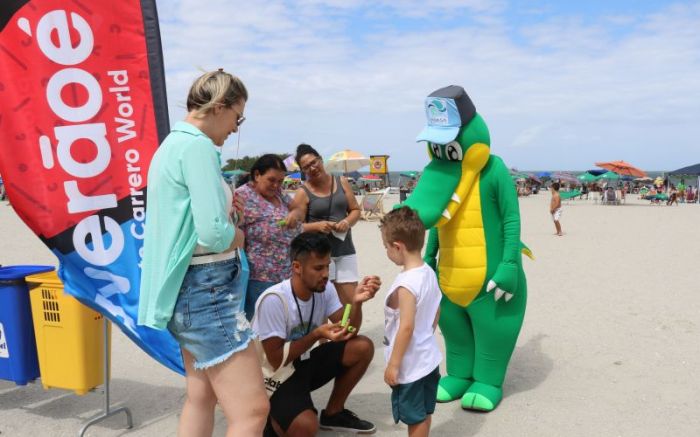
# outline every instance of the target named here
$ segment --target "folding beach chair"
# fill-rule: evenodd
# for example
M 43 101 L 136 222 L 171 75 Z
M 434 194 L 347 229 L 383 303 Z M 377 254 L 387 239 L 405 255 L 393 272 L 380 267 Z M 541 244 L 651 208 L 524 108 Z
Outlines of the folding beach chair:
M 604 204 L 609 205 L 618 205 L 619 203 L 619 199 L 617 198 L 615 190 L 611 188 L 609 188 L 605 190 L 604 199 L 605 199 Z
M 367 193 L 363 196 L 361 206 L 361 218 L 365 220 L 370 220 L 374 218 L 380 219 L 384 215 L 383 206 L 383 199 L 390 188 L 385 189 L 380 191 Z

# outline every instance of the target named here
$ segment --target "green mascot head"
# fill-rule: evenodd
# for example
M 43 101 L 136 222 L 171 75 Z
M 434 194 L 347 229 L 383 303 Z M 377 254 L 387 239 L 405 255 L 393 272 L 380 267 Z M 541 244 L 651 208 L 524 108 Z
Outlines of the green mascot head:
M 417 211 L 426 228 L 443 225 L 453 217 L 461 206 L 461 201 L 466 198 L 480 172 L 488 161 L 490 150 L 490 140 L 488 128 L 465 91 L 461 86 L 452 85 L 434 91 L 426 98 L 425 105 L 427 125 L 417 137 L 417 142 L 426 141 L 431 161 L 425 168 L 418 185 L 405 204 Z

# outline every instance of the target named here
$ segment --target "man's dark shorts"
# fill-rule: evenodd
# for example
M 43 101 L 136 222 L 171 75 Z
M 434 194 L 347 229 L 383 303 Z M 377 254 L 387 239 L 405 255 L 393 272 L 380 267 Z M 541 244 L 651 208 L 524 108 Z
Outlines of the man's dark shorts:
M 346 342 L 326 342 L 312 350 L 308 359 L 302 361 L 298 358 L 294 362 L 295 372 L 276 391 L 270 399 L 271 410 L 270 414 L 283 430 L 287 430 L 295 418 L 305 410 L 312 410 L 317 413 L 311 397 L 311 392 L 323 386 L 343 373 L 345 369 L 341 364 Z

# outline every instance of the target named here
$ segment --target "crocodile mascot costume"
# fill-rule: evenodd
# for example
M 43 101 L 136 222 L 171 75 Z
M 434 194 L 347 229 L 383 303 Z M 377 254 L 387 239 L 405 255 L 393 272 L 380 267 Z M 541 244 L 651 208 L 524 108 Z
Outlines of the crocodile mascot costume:
M 438 402 L 448 402 L 461 398 L 462 409 L 492 411 L 502 399 L 502 383 L 523 321 L 527 297 L 526 280 L 522 266 L 521 250 L 527 252 L 520 240 L 520 218 L 517 194 L 508 170 L 501 158 L 490 154 L 489 130 L 462 86 L 449 86 L 433 92 L 426 100 L 425 106 L 428 123 L 416 140 L 427 142 L 430 159 L 415 190 L 403 204 L 416 210 L 429 233 L 425 259 L 437 272 L 443 296 L 439 324 L 445 339 L 447 374 L 440 379 L 437 397 Z

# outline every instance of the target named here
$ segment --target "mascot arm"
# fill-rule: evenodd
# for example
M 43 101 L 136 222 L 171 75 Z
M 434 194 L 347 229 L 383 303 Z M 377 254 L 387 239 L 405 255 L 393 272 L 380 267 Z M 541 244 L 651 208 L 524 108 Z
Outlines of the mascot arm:
M 520 235 L 521 229 L 519 208 L 517 193 L 505 164 L 499 159 L 495 168 L 497 179 L 496 183 L 498 208 L 501 214 L 503 229 L 503 257 L 487 286 L 487 292 L 496 289 L 494 296 L 496 300 L 505 295 L 505 302 L 509 301 L 517 289 L 521 259 L 520 251 L 521 247 Z
M 437 228 L 434 227 L 429 230 L 428 239 L 426 246 L 425 253 L 423 260 L 435 271 L 437 272 L 437 254 L 439 249 L 439 245 L 438 232 Z

